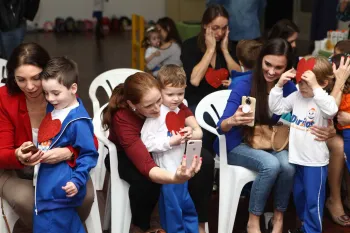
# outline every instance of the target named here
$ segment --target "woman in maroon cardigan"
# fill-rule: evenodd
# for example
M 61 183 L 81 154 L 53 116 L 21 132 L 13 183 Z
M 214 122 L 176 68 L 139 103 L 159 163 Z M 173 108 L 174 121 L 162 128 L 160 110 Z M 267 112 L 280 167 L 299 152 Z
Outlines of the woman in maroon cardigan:
M 152 75 L 145 73 L 137 73 L 128 77 L 125 82 L 114 89 L 113 93 L 108 105 L 103 114 L 103 124 L 106 129 L 110 129 L 109 139 L 116 144 L 118 152 L 118 168 L 120 177 L 130 184 L 129 194 L 132 216 L 133 227 L 131 232 L 142 232 L 147 231 L 150 227 L 150 220 L 151 214 L 158 200 L 160 192 L 160 184 L 183 183 L 191 178 L 199 171 L 201 164 L 201 159 L 194 159 L 191 168 L 186 169 L 186 165 L 179 165 L 176 173 L 174 174 L 158 167 L 147 150 L 140 137 L 140 133 L 144 122 L 147 117 L 158 117 L 160 113 L 160 107 L 162 100 L 158 82 Z M 193 116 L 192 112 L 183 104 L 179 106 L 185 112 L 186 116 Z
M 36 144 L 37 138 L 37 130 L 46 113 L 46 100 L 43 93 L 39 74 L 50 58 L 46 50 L 34 43 L 20 45 L 14 50 L 7 63 L 7 79 L 6 86 L 0 88 L 0 170 L 0 196 L 6 200 L 14 209 L 19 216 L 21 221 L 16 224 L 15 228 L 19 227 L 20 223 L 24 223 L 28 228 L 32 228 L 32 218 L 34 205 L 33 166 L 40 162 L 54 164 L 63 161 L 67 161 L 69 165 L 74 166 L 75 162 L 73 154 L 74 148 L 59 148 L 53 149 L 44 153 L 40 151 L 34 154 L 21 152 L 22 148 L 32 143 Z M 87 184 L 87 193 L 83 205 L 79 212 L 83 222 L 88 217 L 93 202 L 94 192 L 91 180 Z M 13 175 L 13 172 L 9 169 L 16 169 L 17 175 Z

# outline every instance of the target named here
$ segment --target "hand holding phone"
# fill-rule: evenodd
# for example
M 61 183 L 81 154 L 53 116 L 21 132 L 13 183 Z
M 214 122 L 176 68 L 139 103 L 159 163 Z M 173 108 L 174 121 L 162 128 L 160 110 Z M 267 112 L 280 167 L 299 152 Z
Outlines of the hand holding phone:
M 185 155 L 186 153 L 186 167 L 189 168 L 191 167 L 193 160 L 195 155 L 199 157 L 201 153 L 202 144 L 202 140 L 189 140 L 188 142 L 187 140 L 186 150 Z
M 27 153 L 32 152 L 32 154 L 36 154 L 34 153 L 38 152 L 38 148 L 33 144 L 29 144 L 31 145 L 26 146 L 21 149 L 22 153 L 26 154 Z
M 242 99 L 242 112 L 246 114 L 248 115 L 246 116 L 254 117 L 253 121 L 247 124 L 247 126 L 253 127 L 255 123 L 255 117 L 256 103 L 256 99 L 253 97 L 247 96 L 243 96 Z

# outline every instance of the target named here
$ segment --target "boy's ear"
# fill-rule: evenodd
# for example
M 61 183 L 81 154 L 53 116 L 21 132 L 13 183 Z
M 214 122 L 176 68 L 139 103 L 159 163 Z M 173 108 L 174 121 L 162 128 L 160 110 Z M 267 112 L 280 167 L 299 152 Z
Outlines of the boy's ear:
M 75 95 L 77 93 L 78 87 L 76 83 L 73 83 L 70 89 L 73 95 L 74 94 Z

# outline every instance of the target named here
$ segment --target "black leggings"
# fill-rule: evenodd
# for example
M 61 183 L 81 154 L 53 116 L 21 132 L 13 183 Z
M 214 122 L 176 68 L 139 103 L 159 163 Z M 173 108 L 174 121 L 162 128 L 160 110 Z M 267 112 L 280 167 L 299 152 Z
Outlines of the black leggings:
M 151 215 L 159 198 L 161 185 L 151 181 L 140 173 L 124 153 L 118 151 L 118 168 L 120 177 L 130 184 L 129 194 L 132 217 L 132 223 L 138 227 L 145 231 L 150 228 L 150 223 Z M 189 191 L 195 205 L 198 215 L 199 222 L 208 222 L 208 208 L 212 190 L 214 166 L 214 161 L 212 155 L 203 148 L 201 154 L 203 163 L 201 169 L 189 182 Z M 106 161 L 107 168 L 109 168 L 109 161 Z

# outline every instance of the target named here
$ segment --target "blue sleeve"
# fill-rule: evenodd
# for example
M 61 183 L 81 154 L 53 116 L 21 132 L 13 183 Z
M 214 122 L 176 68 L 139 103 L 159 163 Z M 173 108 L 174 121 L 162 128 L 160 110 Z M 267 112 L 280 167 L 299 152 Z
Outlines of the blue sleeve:
M 79 154 L 76 160 L 76 167 L 74 168 L 73 175 L 71 180 L 76 186 L 78 190 L 82 186 L 86 184 L 89 178 L 89 173 L 91 169 L 96 166 L 98 158 L 98 153 L 95 146 L 94 141 L 93 127 L 90 120 L 79 120 L 72 122 L 70 129 L 71 133 L 70 137 L 72 140 L 72 147 L 78 150 Z
M 229 97 L 223 114 L 219 120 L 217 124 L 217 130 L 219 134 L 224 134 L 224 133 L 221 129 L 221 125 L 222 121 L 232 116 L 236 112 L 238 108 L 241 104 L 242 96 L 248 96 L 250 92 L 250 80 L 240 80 L 240 81 L 236 83 L 231 92 Z
M 287 97 L 288 96 L 292 93 L 296 91 L 297 91 L 296 85 L 291 81 L 289 81 L 284 85 L 283 90 L 283 97 Z

